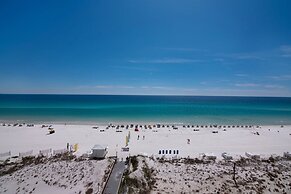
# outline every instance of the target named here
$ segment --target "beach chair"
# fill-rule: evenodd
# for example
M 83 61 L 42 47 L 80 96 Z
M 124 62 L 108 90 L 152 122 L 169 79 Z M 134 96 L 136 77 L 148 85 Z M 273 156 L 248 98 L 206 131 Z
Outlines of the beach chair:
M 225 160 L 232 160 L 233 158 L 233 157 L 225 152 L 224 153 L 223 151 L 222 156 Z
M 255 160 L 259 160 L 260 159 L 260 155 L 258 155 L 248 152 L 246 152 L 245 155 L 249 158 Z
M 283 155 L 285 158 L 290 159 L 291 159 L 291 153 L 289 152 L 284 152 Z

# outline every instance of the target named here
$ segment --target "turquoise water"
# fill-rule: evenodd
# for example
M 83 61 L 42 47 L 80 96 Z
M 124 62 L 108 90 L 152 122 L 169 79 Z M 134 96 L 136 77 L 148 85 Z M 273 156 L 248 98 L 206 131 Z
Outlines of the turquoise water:
M 291 124 L 291 98 L 261 97 L 211 97 L 197 96 L 193 97 L 189 96 L 128 96 L 94 95 L 7 95 L 2 94 L 0 97 L 0 120 L 7 121 L 44 122 L 95 123 L 126 122 L 152 122 L 175 123 L 210 124 Z

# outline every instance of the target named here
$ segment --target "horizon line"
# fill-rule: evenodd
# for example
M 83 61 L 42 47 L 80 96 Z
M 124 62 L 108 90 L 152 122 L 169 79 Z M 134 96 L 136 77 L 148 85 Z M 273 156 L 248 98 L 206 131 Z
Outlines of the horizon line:
M 0 95 L 53 95 L 57 96 L 60 95 L 66 96 L 64 95 L 71 96 L 94 96 L 163 96 L 182 97 L 254 97 L 254 98 L 258 97 L 277 98 L 291 98 L 291 96 L 255 96 L 257 95 L 252 96 L 242 95 L 244 96 L 236 95 L 194 95 L 176 94 L 88 94 L 90 93 L 86 94 L 66 93 L 0 93 Z

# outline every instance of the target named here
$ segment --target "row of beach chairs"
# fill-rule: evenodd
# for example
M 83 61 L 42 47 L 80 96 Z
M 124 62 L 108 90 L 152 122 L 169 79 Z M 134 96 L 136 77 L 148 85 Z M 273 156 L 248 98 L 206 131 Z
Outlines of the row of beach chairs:
M 159 155 L 178 155 L 179 154 L 179 150 L 173 150 L 169 149 L 171 150 L 159 150 Z
M 158 153 L 160 155 L 177 155 L 179 154 L 179 150 L 159 150 Z M 202 153 L 198 155 L 202 158 L 208 160 L 216 160 L 217 156 L 213 154 L 209 153 L 211 154 L 206 153 Z M 249 152 L 245 152 L 245 156 L 253 160 L 260 160 L 260 155 L 251 153 Z M 233 160 L 233 156 L 231 154 L 224 152 L 221 155 L 224 160 Z M 284 152 L 283 155 L 283 157 L 287 159 L 291 159 L 291 153 L 289 152 Z
M 19 157 L 21 158 L 31 156 L 37 155 L 44 156 L 50 156 L 58 154 L 62 154 L 68 152 L 68 150 L 66 149 L 58 149 L 54 150 L 50 148 L 51 149 L 48 149 L 40 150 L 38 154 L 34 154 L 33 150 L 31 150 L 24 152 L 19 152 L 17 156 L 15 157 Z M 6 159 L 10 157 L 12 157 L 11 151 L 8 152 L 0 153 L 0 159 Z

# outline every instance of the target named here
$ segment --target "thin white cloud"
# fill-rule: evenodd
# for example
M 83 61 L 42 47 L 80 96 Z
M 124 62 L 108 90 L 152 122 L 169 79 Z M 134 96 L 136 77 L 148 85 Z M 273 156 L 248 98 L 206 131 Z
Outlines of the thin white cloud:
M 143 89 L 152 90 L 179 90 L 180 88 L 173 87 L 163 86 L 142 86 L 139 88 Z
M 238 84 L 233 84 L 237 87 L 246 87 L 250 88 L 255 87 L 269 89 L 281 89 L 285 88 L 285 87 L 281 85 L 269 84 L 265 84 L 249 83 L 236 83 Z
M 235 74 L 235 76 L 240 77 L 247 77 L 249 75 L 245 74 Z
M 213 95 L 216 96 L 291 96 L 291 91 L 283 89 L 273 90 L 265 88 L 257 88 L 249 89 L 239 88 L 241 89 L 233 88 L 208 88 L 203 91 L 202 90 L 202 94 L 213 96 Z
M 245 60 L 251 59 L 260 60 L 264 60 L 264 58 L 259 56 L 253 55 L 241 54 L 236 55 L 232 56 L 237 59 L 247 59 Z
M 177 87 L 161 86 L 142 86 L 139 88 L 143 89 L 155 91 L 159 91 L 170 92 L 173 94 L 178 93 L 176 94 L 181 94 L 185 93 L 194 92 L 198 90 L 195 88 L 185 88 Z
M 234 86 L 241 87 L 259 87 L 260 85 L 261 84 L 249 83 L 238 83 L 233 85 L 236 85 Z
M 116 66 L 118 65 L 110 66 L 113 68 L 124 69 L 129 70 L 144 71 L 150 72 L 157 71 L 159 70 L 156 69 L 151 67 L 145 66 L 138 66 L 128 65 L 126 66 L 122 65 Z
M 187 47 L 164 47 L 161 49 L 165 50 L 180 51 L 185 51 L 190 52 L 188 51 L 195 52 L 205 52 L 208 50 L 202 49 L 193 48 Z
M 227 59 L 243 60 L 265 60 L 265 57 L 260 53 L 232 53 L 228 54 L 224 53 L 219 53 L 221 54 L 215 54 L 214 56 L 220 57 L 221 58 L 225 59 L 229 58 Z
M 181 90 L 184 92 L 196 92 L 199 90 L 195 88 L 182 88 Z
M 97 85 L 93 87 L 96 88 L 102 88 L 100 89 L 112 88 L 114 86 L 108 85 Z
M 128 60 L 129 63 L 141 63 L 146 64 L 144 63 L 151 64 L 177 64 L 194 63 L 203 62 L 203 60 L 194 59 L 182 58 L 162 58 L 164 59 L 160 59 L 144 60 Z
M 162 86 L 158 85 L 154 86 L 140 86 L 122 85 L 96 85 L 92 86 L 81 86 L 74 88 L 78 90 L 81 89 L 101 89 L 105 91 L 106 91 L 109 89 L 113 91 L 119 89 L 130 89 L 141 90 L 150 91 L 148 90 L 155 91 L 172 91 L 176 92 L 187 91 L 195 91 L 198 89 L 192 88 L 184 88 L 178 87 Z
M 226 60 L 223 58 L 214 58 L 213 61 L 218 62 L 224 62 Z
M 280 47 L 280 51 L 282 52 L 281 56 L 284 57 L 291 57 L 291 45 L 283 45 Z
M 270 84 L 272 85 L 264 85 L 265 88 L 274 89 L 283 89 L 284 87 L 285 86 L 278 85 L 274 85 Z
M 275 75 L 271 76 L 267 76 L 267 78 L 272 79 L 278 81 L 286 81 L 291 80 L 291 75 Z
M 158 86 L 154 86 L 150 88 L 155 89 L 169 90 L 172 90 L 174 88 L 170 87 Z
M 142 89 L 149 89 L 151 87 L 147 86 L 141 86 Z
M 124 89 L 129 89 L 136 88 L 134 86 L 120 85 L 96 85 L 91 88 L 104 89 L 117 89 L 115 88 Z
M 95 85 L 93 86 L 80 86 L 75 88 L 78 89 L 86 89 L 84 88 L 91 89 L 150 89 L 167 90 L 172 90 L 179 89 L 174 87 L 160 86 L 139 86 L 123 85 Z

